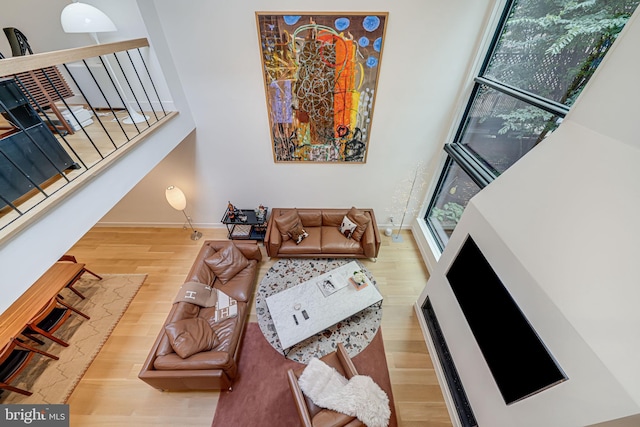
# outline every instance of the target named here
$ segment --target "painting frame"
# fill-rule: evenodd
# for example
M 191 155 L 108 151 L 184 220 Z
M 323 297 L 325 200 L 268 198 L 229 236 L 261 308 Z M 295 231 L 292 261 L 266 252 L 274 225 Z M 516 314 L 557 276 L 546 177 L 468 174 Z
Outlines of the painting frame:
M 389 12 L 255 12 L 272 152 L 274 163 L 324 163 L 363 164 L 367 162 L 376 96 Z

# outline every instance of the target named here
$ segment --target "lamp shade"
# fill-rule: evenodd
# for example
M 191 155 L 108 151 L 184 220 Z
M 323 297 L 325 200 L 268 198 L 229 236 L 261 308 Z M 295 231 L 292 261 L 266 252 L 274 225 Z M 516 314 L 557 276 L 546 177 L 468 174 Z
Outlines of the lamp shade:
M 73 3 L 66 6 L 63 10 L 60 18 L 63 29 L 66 33 L 92 33 L 118 31 L 112 20 L 104 13 L 93 6 L 83 3 Z
M 165 192 L 165 195 L 168 202 L 173 208 L 177 210 L 182 211 L 186 208 L 186 198 L 184 194 L 180 188 L 173 186 L 168 186 Z

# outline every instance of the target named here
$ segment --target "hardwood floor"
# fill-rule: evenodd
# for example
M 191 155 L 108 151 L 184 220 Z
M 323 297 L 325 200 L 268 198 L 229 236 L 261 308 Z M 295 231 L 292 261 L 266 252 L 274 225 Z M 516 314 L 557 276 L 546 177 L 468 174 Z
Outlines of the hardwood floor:
M 191 242 L 188 231 L 182 229 L 94 227 L 69 251 L 96 273 L 147 273 L 147 279 L 114 331 L 82 379 L 69 400 L 72 426 L 113 426 L 117 425 L 156 426 L 209 426 L 215 413 L 219 392 L 159 392 L 137 378 L 140 368 L 166 317 L 177 289 L 182 283 L 204 239 L 226 239 L 226 229 L 203 230 L 203 239 Z M 397 418 L 401 427 L 431 426 L 435 427 L 452 426 L 416 316 L 413 305 L 428 279 L 428 274 L 411 234 L 403 231 L 404 242 L 396 243 L 384 235 L 378 262 L 362 261 L 375 277 L 384 296 L 382 330 L 396 407 Z M 267 258 L 263 248 L 264 261 L 261 266 L 258 281 L 275 261 Z M 256 321 L 255 305 L 252 301 L 251 321 Z

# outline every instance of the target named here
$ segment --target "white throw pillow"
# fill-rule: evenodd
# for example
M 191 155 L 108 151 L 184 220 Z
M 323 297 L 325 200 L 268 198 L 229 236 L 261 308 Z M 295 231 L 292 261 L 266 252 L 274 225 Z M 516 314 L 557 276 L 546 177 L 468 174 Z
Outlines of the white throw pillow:
M 347 238 L 351 238 L 352 235 L 358 225 L 352 221 L 345 215 L 342 220 L 342 222 L 339 228 L 340 232 Z

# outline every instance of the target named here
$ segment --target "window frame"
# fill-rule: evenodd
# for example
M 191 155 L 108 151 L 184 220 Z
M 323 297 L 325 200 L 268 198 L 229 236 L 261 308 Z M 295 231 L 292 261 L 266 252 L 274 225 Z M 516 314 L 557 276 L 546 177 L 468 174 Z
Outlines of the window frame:
M 465 126 L 481 87 L 484 86 L 555 115 L 562 121 L 571 108 L 565 105 L 493 79 L 487 78 L 485 74 L 499 43 L 502 34 L 517 0 L 506 0 L 496 5 L 498 17 L 495 25 L 488 27 L 494 29 L 489 31 L 479 51 L 484 53 L 477 55 L 483 59 L 476 61 L 479 65 L 469 78 L 473 86 L 463 95 L 461 102 L 465 104 L 457 118 L 453 123 L 448 142 L 443 145 L 444 159 L 437 170 L 437 178 L 433 180 L 432 184 L 419 219 L 424 223 L 427 232 L 431 234 L 430 239 L 435 243 L 440 254 L 435 254 L 437 258 L 443 252 L 447 242 L 443 240 L 442 232 L 432 223 L 428 216 L 437 201 L 437 196 L 448 171 L 450 162 L 454 162 L 479 186 L 481 190 L 497 178 L 498 174 L 481 161 L 461 142 L 465 131 Z

